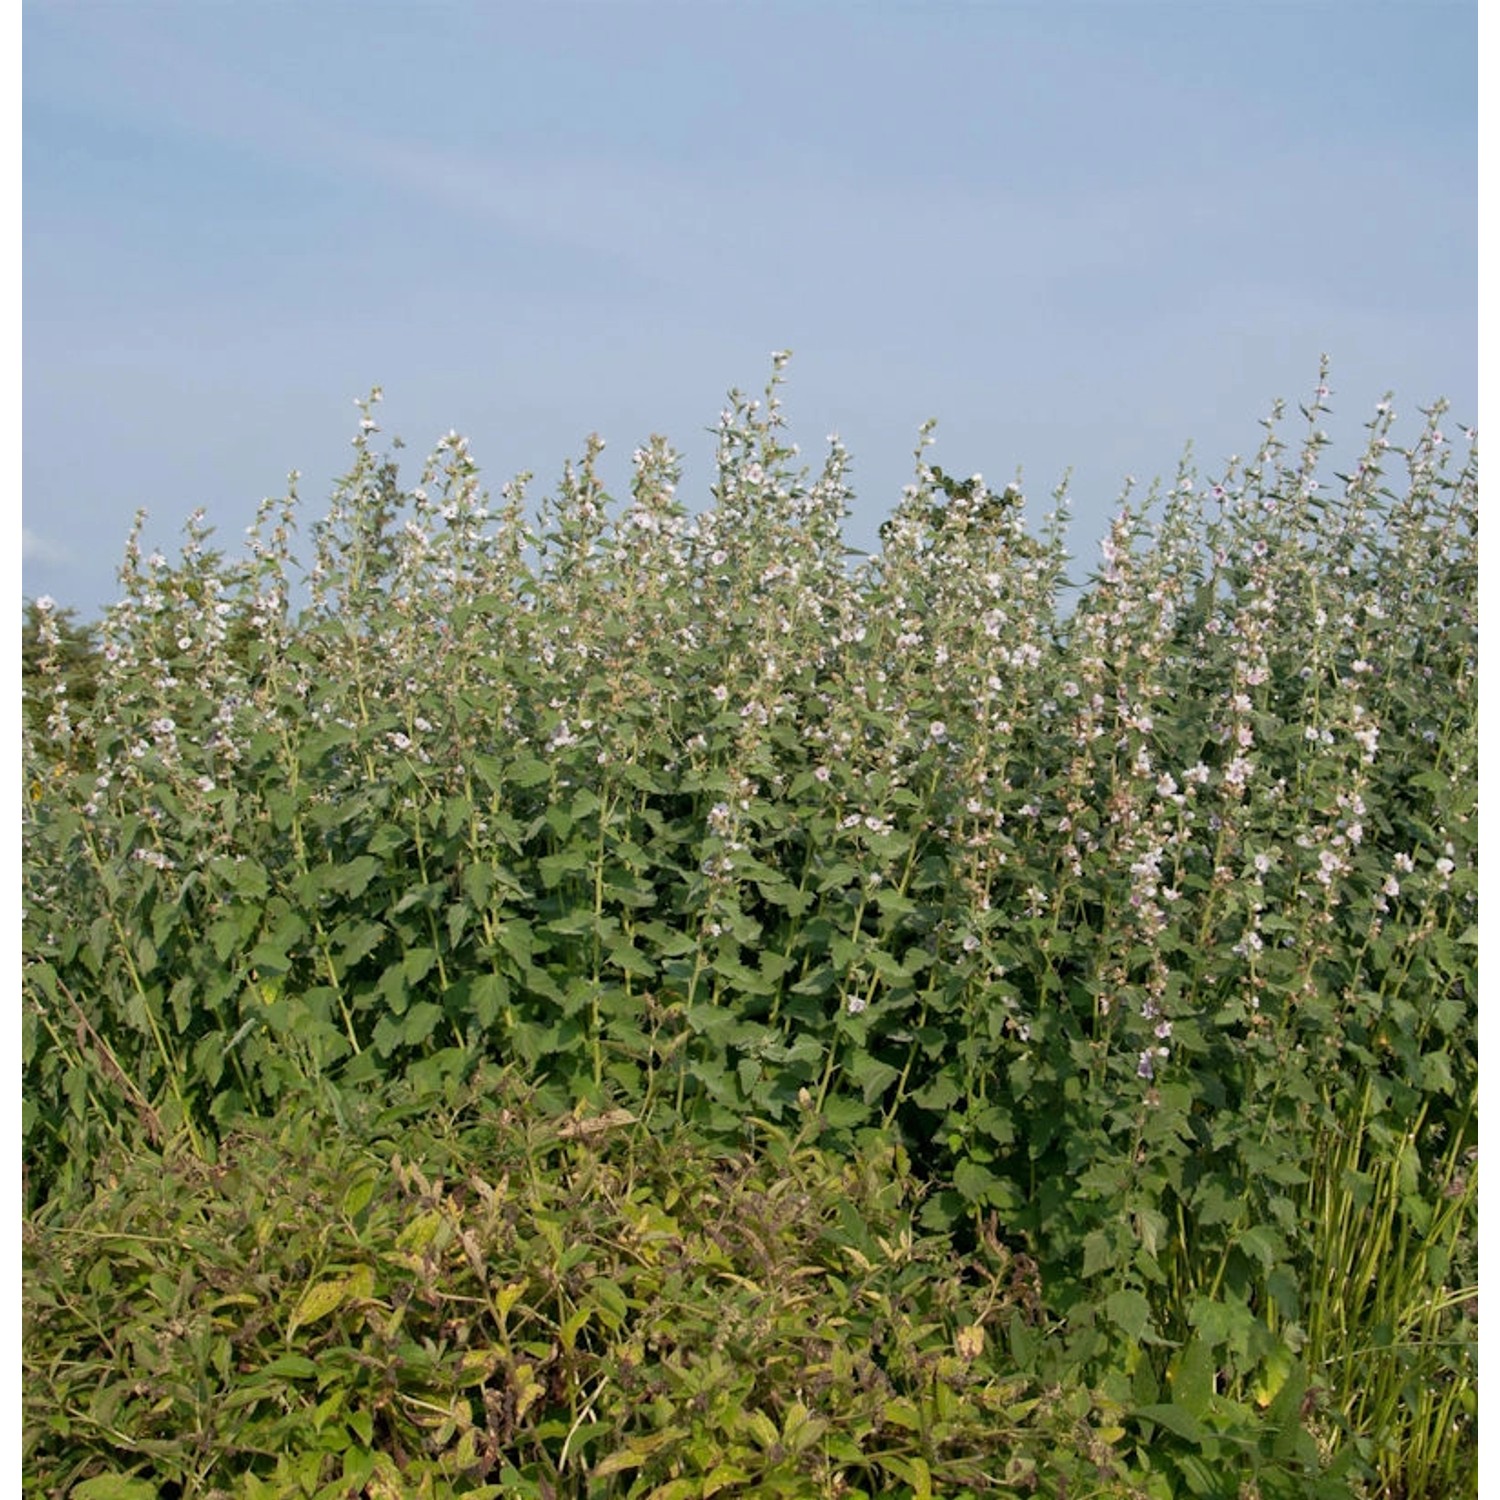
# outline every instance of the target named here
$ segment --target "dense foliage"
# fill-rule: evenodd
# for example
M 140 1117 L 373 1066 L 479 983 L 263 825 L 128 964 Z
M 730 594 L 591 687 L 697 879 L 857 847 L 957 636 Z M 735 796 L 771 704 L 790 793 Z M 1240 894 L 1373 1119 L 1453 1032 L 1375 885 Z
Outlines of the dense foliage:
M 358 1108 L 357 1128 L 328 1135 L 304 1108 L 276 1126 L 237 1130 L 212 1168 L 188 1151 L 151 1164 L 110 1152 L 110 1181 L 84 1212 L 34 1226 L 28 1251 L 54 1268 L 34 1296 L 35 1342 L 50 1350 L 32 1460 L 56 1493 L 125 1445 L 150 1455 L 150 1481 L 112 1490 L 87 1476 L 71 1494 L 157 1496 L 160 1484 L 188 1494 L 350 1496 L 633 1494 L 881 1495 L 902 1484 L 939 1495 L 1033 1488 L 1125 1496 L 1126 1415 L 1105 1398 L 1017 1373 L 1014 1354 L 1042 1338 L 1034 1268 L 992 1240 L 965 1257 L 912 1221 L 917 1186 L 899 1149 L 845 1161 L 777 1137 L 755 1159 L 708 1156 L 630 1130 L 628 1114 L 549 1118 L 514 1081 L 489 1073 L 458 1102 L 416 1095 L 381 1109 Z
M 595 441 L 531 522 L 523 477 L 487 498 L 465 441 L 451 433 L 407 490 L 365 404 L 352 468 L 311 533 L 311 565 L 294 565 L 295 499 L 265 509 L 245 560 L 225 561 L 195 518 L 179 561 L 127 551 L 123 599 L 102 622 L 93 709 L 72 702 L 50 600 L 35 605 L 41 723 L 27 737 L 24 1097 L 28 1191 L 40 1222 L 79 1211 L 114 1150 L 187 1149 L 211 1163 L 238 1129 L 309 1100 L 355 1139 L 359 1102 L 398 1086 L 449 1098 L 493 1062 L 523 1071 L 542 1114 L 623 1111 L 635 1132 L 754 1154 L 780 1139 L 850 1162 L 899 1147 L 923 1187 L 917 1227 L 977 1256 L 987 1243 L 1038 1265 L 1052 1367 L 1142 1436 L 1135 1476 L 1151 1494 L 1233 1495 L 1267 1432 L 1262 1492 L 1306 1493 L 1311 1478 L 1401 1496 L 1460 1494 L 1474 1468 L 1477 449 L 1456 456 L 1434 409 L 1414 444 L 1398 449 L 1385 403 L 1347 475 L 1322 475 L 1324 386 L 1290 451 L 1273 416 L 1258 452 L 1207 484 L 1187 468 L 1143 506 L 1124 503 L 1093 574 L 1067 609 L 1062 507 L 1033 535 L 1020 490 L 956 480 L 924 460 L 882 532 L 882 552 L 852 565 L 840 529 L 849 504 L 845 453 L 835 441 L 819 474 L 796 468 L 773 382 L 763 403 L 735 396 L 722 416 L 712 505 L 691 515 L 676 498 L 677 458 L 660 438 L 637 451 L 631 497 L 614 506 L 598 481 Z M 117 1433 L 111 1463 L 154 1451 Z M 1044 1354 L 1010 1349 L 1024 1378 Z

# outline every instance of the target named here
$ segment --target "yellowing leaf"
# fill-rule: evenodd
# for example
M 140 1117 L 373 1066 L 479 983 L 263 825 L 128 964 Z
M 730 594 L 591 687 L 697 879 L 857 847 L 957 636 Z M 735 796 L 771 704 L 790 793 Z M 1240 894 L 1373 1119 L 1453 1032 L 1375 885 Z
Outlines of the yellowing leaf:
M 687 1429 L 679 1426 L 669 1426 L 648 1436 L 630 1438 L 626 1448 L 605 1457 L 591 1472 L 591 1477 L 606 1477 L 630 1468 L 639 1467 L 656 1451 L 687 1436 Z
M 155 1485 L 144 1480 L 118 1475 L 99 1475 L 75 1485 L 69 1494 L 77 1500 L 155 1500 L 158 1492 Z
M 526 1288 L 527 1282 L 525 1280 L 509 1283 L 494 1294 L 495 1305 L 499 1319 L 504 1320 Z
M 779 1434 L 774 1423 L 762 1410 L 752 1410 L 744 1414 L 743 1424 L 761 1447 L 768 1450 L 779 1442 Z
M 922 1426 L 921 1417 L 911 1402 L 900 1398 L 895 1398 L 885 1402 L 882 1413 L 885 1423 L 898 1425 L 912 1431 L 920 1431 Z
M 374 1284 L 373 1272 L 369 1266 L 360 1266 L 348 1275 L 327 1279 L 308 1288 L 300 1300 L 288 1328 L 288 1338 L 297 1329 L 328 1316 L 347 1302 L 360 1300 L 371 1296 Z
M 436 1210 L 429 1210 L 420 1214 L 400 1232 L 396 1242 L 398 1248 L 420 1252 L 426 1250 L 437 1236 L 443 1225 L 443 1216 Z
M 1284 1344 L 1279 1344 L 1270 1349 L 1264 1357 L 1261 1368 L 1252 1386 L 1252 1395 L 1257 1405 L 1262 1408 L 1268 1407 L 1285 1384 L 1294 1362 L 1291 1350 Z

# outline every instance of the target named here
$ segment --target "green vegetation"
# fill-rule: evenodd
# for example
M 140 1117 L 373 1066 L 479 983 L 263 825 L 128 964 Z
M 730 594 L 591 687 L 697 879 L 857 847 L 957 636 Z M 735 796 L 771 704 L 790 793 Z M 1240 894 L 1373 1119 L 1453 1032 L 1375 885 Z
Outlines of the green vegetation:
M 923 1496 L 1447 1497 L 1476 1490 L 1476 448 L 1456 456 L 1436 410 L 1404 450 L 1385 402 L 1350 473 L 1320 479 L 1324 386 L 1292 451 L 1274 414 L 1257 454 L 1207 484 L 1189 470 L 1113 524 L 1099 568 L 1065 612 L 1064 504 L 1033 534 L 1020 488 L 956 480 L 923 458 L 871 557 L 850 566 L 844 450 L 809 475 L 784 438 L 778 365 L 763 402 L 731 397 L 709 509 L 688 513 L 667 443 L 648 442 L 622 505 L 602 493 L 594 441 L 531 521 L 525 476 L 488 498 L 465 440 L 450 434 L 407 490 L 365 406 L 353 464 L 295 564 L 296 497 L 265 508 L 245 559 L 226 561 L 196 517 L 177 563 L 128 548 L 121 598 L 89 641 L 46 600 L 30 606 L 24 820 L 25 1476 L 29 1495 Z

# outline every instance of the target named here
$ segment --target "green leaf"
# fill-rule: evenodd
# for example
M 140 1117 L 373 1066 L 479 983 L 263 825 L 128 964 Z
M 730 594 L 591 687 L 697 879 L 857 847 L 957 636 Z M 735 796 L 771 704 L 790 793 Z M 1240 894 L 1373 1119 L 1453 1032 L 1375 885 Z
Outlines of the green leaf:
M 1263 1270 L 1268 1270 L 1285 1252 L 1285 1247 L 1280 1238 L 1274 1231 L 1264 1225 L 1256 1225 L 1244 1230 L 1239 1239 L 1239 1247 L 1259 1262 Z
M 982 1204 L 1006 1210 L 1012 1209 L 1016 1202 L 1014 1190 L 1009 1182 L 972 1158 L 966 1158 L 958 1163 L 954 1171 L 954 1188 L 970 1206 Z
M 524 788 L 536 786 L 551 780 L 553 770 L 544 762 L 530 757 L 517 760 L 507 770 L 506 777 L 512 784 Z
M 1200 1336 L 1191 1339 L 1175 1359 L 1169 1371 L 1169 1378 L 1175 1404 L 1198 1420 L 1206 1414 L 1215 1395 L 1216 1364 L 1207 1341 Z
M 825 1100 L 821 1112 L 822 1117 L 833 1129 L 851 1129 L 870 1118 L 870 1107 L 861 1099 L 840 1095 L 832 1095 Z
M 105 1474 L 92 1477 L 74 1485 L 69 1492 L 70 1500 L 157 1500 L 159 1492 L 156 1485 L 147 1481 L 126 1476 Z
M 382 860 L 366 854 L 347 861 L 322 867 L 317 873 L 323 886 L 329 891 L 349 897 L 356 897 L 362 894 L 382 868 Z
M 845 1065 L 844 1071 L 861 1089 L 865 1104 L 871 1104 L 883 1095 L 890 1085 L 900 1077 L 900 1070 L 866 1053 L 858 1053 Z
M 1095 1229 L 1084 1237 L 1084 1257 L 1082 1273 L 1085 1278 L 1091 1277 L 1112 1266 L 1115 1259 L 1115 1247 L 1112 1237 L 1103 1229 Z
M 420 947 L 408 951 L 404 956 L 402 962 L 402 974 L 407 983 L 415 984 L 421 981 L 433 967 L 437 958 L 436 952 L 431 947 Z
M 1136 1290 L 1125 1288 L 1111 1293 L 1105 1300 L 1105 1309 L 1112 1322 L 1130 1339 L 1140 1341 L 1145 1335 L 1150 1325 L 1150 1304 L 1144 1295 Z
M 402 1040 L 408 1045 L 416 1047 L 426 1043 L 443 1017 L 442 1006 L 432 1002 L 421 1002 L 409 1008 L 401 1030 Z
M 927 1086 L 913 1092 L 911 1096 L 914 1103 L 927 1110 L 937 1112 L 945 1110 L 961 1096 L 961 1091 L 949 1072 L 939 1073 Z
M 1131 1415 L 1154 1423 L 1191 1443 L 1202 1445 L 1210 1439 L 1211 1434 L 1192 1413 L 1177 1403 L 1160 1403 L 1136 1408 Z
M 544 856 L 538 862 L 538 867 L 544 883 L 549 889 L 554 888 L 570 873 L 581 873 L 587 871 L 589 862 L 584 853 L 570 847 L 558 853 Z
M 468 1001 L 475 1019 L 480 1026 L 487 1029 L 494 1025 L 510 997 L 510 988 L 506 979 L 499 974 L 486 973 L 475 976 L 469 983 Z
M 331 932 L 330 939 L 335 948 L 335 958 L 340 977 L 344 977 L 362 959 L 377 948 L 386 934 L 386 929 L 380 922 L 351 919 L 340 924 Z
M 212 873 L 223 879 L 241 896 L 251 903 L 258 903 L 265 900 L 270 890 L 269 878 L 263 866 L 251 858 L 242 856 L 237 858 L 216 858 L 209 862 Z
M 1231 1296 L 1220 1301 L 1201 1296 L 1193 1300 L 1188 1311 L 1188 1321 L 1212 1348 L 1226 1347 L 1237 1352 L 1245 1352 L 1258 1324 L 1255 1315 L 1243 1301 Z
M 926 1460 L 918 1456 L 903 1457 L 893 1454 L 880 1454 L 874 1461 L 883 1469 L 911 1487 L 913 1492 L 913 1500 L 932 1500 L 932 1486 L 931 1473 Z M 891 1408 L 897 1404 L 889 1401 L 886 1407 L 887 1420 L 889 1421 Z

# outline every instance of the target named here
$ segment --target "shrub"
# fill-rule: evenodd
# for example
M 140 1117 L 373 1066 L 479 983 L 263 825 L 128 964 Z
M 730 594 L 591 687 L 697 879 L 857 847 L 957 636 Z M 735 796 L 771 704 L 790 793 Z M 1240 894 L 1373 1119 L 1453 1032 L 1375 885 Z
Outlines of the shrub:
M 1070 1493 L 1127 1496 L 1118 1410 L 1082 1389 L 1048 1389 L 1016 1368 L 1010 1345 L 1040 1331 L 1034 1269 L 993 1241 L 966 1257 L 912 1220 L 919 1189 L 898 1147 L 841 1161 L 778 1135 L 755 1160 L 644 1132 L 627 1114 L 552 1116 L 516 1081 L 487 1071 L 482 1085 L 448 1097 L 368 1099 L 346 1130 L 329 1134 L 322 1111 L 300 1101 L 279 1120 L 237 1128 L 211 1167 L 183 1150 L 154 1159 L 111 1151 L 93 1197 L 65 1211 L 53 1203 L 29 1228 L 24 1419 L 27 1492 L 40 1495 L 395 1496 L 833 1495 Z
M 87 769 L 53 776 L 46 734 L 28 739 L 24 1032 L 25 1153 L 33 1202 L 85 1187 L 107 1142 L 185 1140 L 210 1160 L 222 1135 L 312 1086 L 338 1120 L 364 1092 L 396 1079 L 434 1090 L 494 1061 L 523 1069 L 550 1111 L 617 1109 L 742 1149 L 776 1129 L 852 1154 L 899 1140 L 926 1183 L 921 1225 L 972 1249 L 986 1218 L 1037 1264 L 1071 1367 L 1183 1452 L 1181 1484 L 1219 1428 L 1294 1405 L 1330 1455 L 1411 1494 L 1451 1492 L 1472 1466 L 1474 1365 L 1477 451 L 1457 460 L 1435 407 L 1413 445 L 1398 450 L 1384 402 L 1348 475 L 1319 479 L 1327 389 L 1320 385 L 1295 452 L 1274 413 L 1259 451 L 1207 485 L 1187 468 L 1140 508 L 1127 498 L 1070 612 L 1060 504 L 1033 536 L 1020 490 L 955 480 L 923 457 L 871 556 L 852 566 L 842 540 L 848 458 L 836 442 L 816 477 L 795 466 L 778 399 L 779 366 L 762 403 L 735 395 L 721 417 L 713 505 L 691 516 L 676 497 L 677 459 L 659 438 L 637 451 L 631 498 L 616 507 L 599 484 L 595 440 L 530 522 L 524 476 L 488 499 L 465 441 L 450 433 L 408 491 L 365 405 L 352 468 L 312 531 L 312 566 L 294 576 L 295 499 L 266 507 L 246 560 L 226 564 L 195 518 L 179 563 L 127 550 L 123 600 L 104 618 Z

